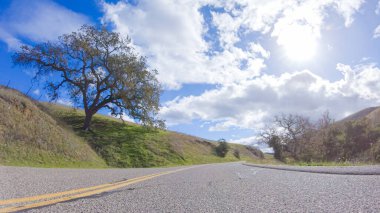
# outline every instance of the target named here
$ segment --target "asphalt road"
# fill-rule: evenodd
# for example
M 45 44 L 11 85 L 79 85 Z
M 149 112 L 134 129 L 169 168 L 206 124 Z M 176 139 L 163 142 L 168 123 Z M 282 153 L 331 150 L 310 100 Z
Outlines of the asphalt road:
M 59 197 L 67 200 L 45 206 L 22 210 L 28 212 L 380 212 L 380 175 L 351 175 L 314 173 L 280 170 L 247 166 L 240 163 L 226 163 L 187 167 L 143 169 L 105 169 L 99 170 L 26 168 L 16 167 L 0 167 L 0 203 L 5 200 L 15 198 L 21 198 L 49 193 L 53 193 L 108 183 L 115 184 L 99 189 L 104 191 L 86 196 L 83 192 L 78 192 L 80 198 L 67 198 L 66 194 Z M 41 203 L 49 199 L 20 203 L 11 203 L 0 207 L 13 208 L 19 206 L 27 207 L 36 203 Z M 380 167 L 361 167 L 360 170 L 368 170 L 378 171 Z M 160 173 L 154 176 L 145 175 Z

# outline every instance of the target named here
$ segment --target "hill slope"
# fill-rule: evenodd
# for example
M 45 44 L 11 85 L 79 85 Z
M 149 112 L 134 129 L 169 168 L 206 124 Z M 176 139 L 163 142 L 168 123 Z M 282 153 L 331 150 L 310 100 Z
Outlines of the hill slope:
M 84 117 L 83 111 L 69 108 L 52 104 L 44 103 L 46 111 L 72 128 L 79 136 L 84 138 L 99 155 L 106 161 L 109 166 L 116 167 L 146 167 L 163 166 L 184 165 L 205 163 L 224 162 L 235 161 L 239 160 L 233 153 L 239 152 L 240 160 L 257 161 L 262 158 L 262 152 L 254 148 L 236 144 L 230 144 L 230 150 L 225 158 L 216 156 L 214 150 L 218 143 L 195 137 L 175 132 L 159 130 L 149 130 L 136 124 L 126 122 L 124 123 L 117 119 L 108 116 L 98 115 L 94 115 L 91 131 L 82 131 L 81 128 Z
M 81 128 L 84 117 L 83 111 L 47 103 L 36 103 L 18 91 L 0 86 L 0 165 L 13 165 L 59 167 L 144 167 L 167 166 L 222 162 L 242 160 L 261 162 L 263 156 L 262 152 L 254 148 L 236 144 L 230 144 L 230 150 L 225 158 L 218 157 L 214 150 L 219 143 L 179 133 L 161 130 L 153 131 L 132 123 L 124 123 L 117 119 L 108 116 L 96 115 L 94 117 L 91 131 L 82 131 Z
M 357 112 L 337 122 L 332 124 L 325 129 L 320 129 L 314 140 L 321 145 L 317 146 L 323 148 L 319 152 L 324 154 L 324 158 L 330 161 L 341 161 L 364 162 L 380 162 L 380 107 L 370 107 Z
M 348 116 L 340 121 L 341 122 L 356 121 L 364 119 L 368 119 L 368 120 L 372 126 L 376 126 L 380 125 L 380 107 L 369 107 L 353 114 Z
M 73 133 L 59 126 L 55 120 L 49 115 L 43 111 L 32 101 L 27 97 L 17 91 L 0 86 L 0 164 L 11 165 L 38 166 L 61 167 L 106 167 L 105 163 L 91 148 L 85 141 Z

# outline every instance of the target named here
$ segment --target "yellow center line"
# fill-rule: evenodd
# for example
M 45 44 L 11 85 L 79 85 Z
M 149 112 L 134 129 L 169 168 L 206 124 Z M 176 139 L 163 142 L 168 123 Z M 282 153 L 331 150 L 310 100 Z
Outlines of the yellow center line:
M 21 198 L 17 198 L 5 200 L 0 200 L 0 205 L 14 204 L 17 203 L 29 202 L 39 200 L 51 198 L 58 197 L 71 194 L 79 193 L 81 192 L 93 190 L 101 188 L 118 184 L 136 179 L 138 179 L 142 177 L 138 177 L 136 178 L 130 179 L 123 181 L 113 183 L 109 183 L 95 186 L 77 189 L 60 192 L 56 193 L 46 194 L 28 197 Z M 146 176 L 148 176 L 155 175 L 153 174 L 149 175 Z
M 51 200 L 42 201 L 30 204 L 18 206 L 4 208 L 0 209 L 0 212 L 12 212 L 19 211 L 27 209 L 40 207 L 54 204 L 71 200 L 90 196 L 128 186 L 129 185 L 147 180 L 160 176 L 169 174 L 189 169 L 195 167 L 187 167 L 189 168 L 184 168 L 176 170 L 159 173 L 144 176 L 135 178 L 128 180 L 116 183 L 103 184 L 98 186 L 84 188 L 57 193 L 36 196 L 24 198 L 13 199 L 0 201 L 4 206 L 4 203 L 9 204 L 28 202 L 45 199 L 51 198 L 56 198 Z M 78 192 L 80 194 L 74 194 Z M 65 196 L 61 197 L 59 196 Z

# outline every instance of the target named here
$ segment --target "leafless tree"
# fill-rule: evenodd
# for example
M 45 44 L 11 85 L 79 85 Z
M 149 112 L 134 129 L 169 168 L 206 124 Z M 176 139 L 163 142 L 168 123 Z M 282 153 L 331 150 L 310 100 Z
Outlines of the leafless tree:
M 331 118 L 329 111 L 325 111 L 322 115 L 320 119 L 318 120 L 317 124 L 317 128 L 320 129 L 325 129 L 335 122 L 334 119 Z
M 282 142 L 284 142 L 280 137 L 279 132 L 277 131 L 275 126 L 269 126 L 267 125 L 260 133 L 260 139 L 262 142 L 266 144 L 273 149 L 275 158 L 282 161 L 284 157 L 284 148 L 285 144 Z
M 275 125 L 281 130 L 280 137 L 284 144 L 287 150 L 288 151 L 293 154 L 293 157 L 298 158 L 297 155 L 302 149 L 302 144 L 299 142 L 309 136 L 307 135 L 313 127 L 311 123 L 308 118 L 299 115 L 291 114 L 282 114 L 279 116 L 275 116 Z

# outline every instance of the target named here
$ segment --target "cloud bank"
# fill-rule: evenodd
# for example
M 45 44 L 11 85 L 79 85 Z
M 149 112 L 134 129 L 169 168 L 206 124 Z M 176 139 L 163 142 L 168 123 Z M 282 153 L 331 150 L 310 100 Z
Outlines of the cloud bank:
M 233 129 L 259 129 L 275 115 L 281 112 L 288 113 L 297 113 L 315 117 L 328 109 L 338 119 L 364 107 L 379 104 L 380 70 L 375 64 L 362 64 L 351 66 L 336 62 L 336 69 L 330 72 L 340 72 L 342 77 L 333 81 L 316 74 L 311 69 L 297 70 L 279 70 L 276 75 L 265 73 L 272 56 L 271 51 L 275 48 L 292 48 L 292 30 L 303 32 L 302 37 L 306 45 L 312 43 L 318 44 L 322 37 L 324 31 L 329 30 L 331 18 L 340 18 L 335 24 L 349 29 L 355 20 L 354 15 L 359 12 L 364 1 L 360 0 L 346 1 L 342 0 L 306 1 L 272 0 L 265 1 L 257 0 L 220 1 L 210 0 L 190 0 L 180 1 L 158 0 L 153 2 L 146 0 L 141 0 L 132 5 L 122 0 L 116 3 L 101 3 L 104 14 L 102 21 L 113 25 L 115 31 L 130 35 L 137 50 L 149 58 L 150 65 L 159 70 L 159 79 L 167 89 L 180 89 L 183 84 L 206 84 L 217 85 L 215 89 L 209 90 L 200 95 L 180 96 L 163 104 L 161 115 L 171 125 L 190 123 L 195 120 L 200 120 L 209 124 L 209 131 L 227 131 Z M 274 41 L 276 46 L 263 41 Z M 376 30 L 374 37 L 378 36 Z
M 342 79 L 332 82 L 312 73 L 308 70 L 297 71 L 292 73 L 285 73 L 279 76 L 267 75 L 263 75 L 259 77 L 242 83 L 225 86 L 221 88 L 208 91 L 199 96 L 193 96 L 183 97 L 166 103 L 161 111 L 163 117 L 167 119 L 168 124 L 174 125 L 180 123 L 197 119 L 214 121 L 214 125 L 210 127 L 210 131 L 218 131 L 227 130 L 232 128 L 257 129 L 262 128 L 265 123 L 272 120 L 273 116 L 280 113 L 296 113 L 310 116 L 315 119 L 328 109 L 338 119 L 343 117 L 360 109 L 373 105 L 379 104 L 380 100 L 380 69 L 373 64 L 364 64 L 353 67 L 342 64 L 338 64 L 336 69 L 342 73 Z

